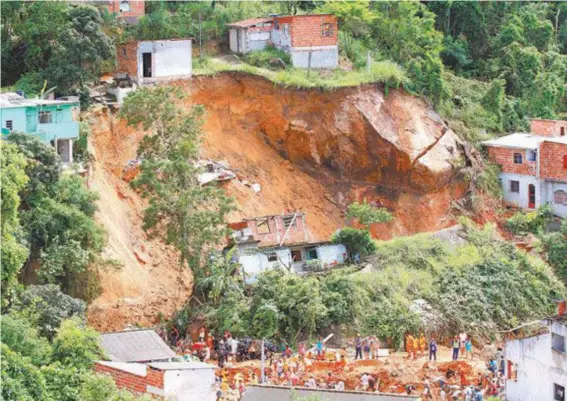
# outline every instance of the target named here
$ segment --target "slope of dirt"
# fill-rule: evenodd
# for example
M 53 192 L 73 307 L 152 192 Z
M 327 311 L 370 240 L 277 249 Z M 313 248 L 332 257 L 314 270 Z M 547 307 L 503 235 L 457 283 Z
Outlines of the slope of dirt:
M 477 163 L 465 157 L 465 146 L 434 111 L 423 101 L 400 91 L 392 90 L 387 97 L 377 85 L 331 91 L 283 89 L 262 78 L 239 73 L 223 73 L 213 77 L 198 77 L 191 80 L 173 83 L 188 95 L 181 101 L 186 108 L 196 104 L 204 105 L 207 112 L 204 130 L 203 157 L 227 161 L 239 178 L 223 185 L 236 199 L 240 209 L 230 216 L 231 221 L 263 215 L 301 210 L 306 213 L 312 240 L 326 240 L 338 229 L 346 225 L 344 210 L 351 201 L 365 199 L 379 206 L 389 207 L 395 217 L 392 222 L 371 227 L 375 237 L 382 238 L 425 231 L 435 231 L 453 224 L 452 202 L 465 196 L 467 186 L 458 173 L 463 166 Z M 107 111 L 100 109 L 90 115 L 95 160 L 91 183 L 101 194 L 99 219 L 109 231 L 109 253 L 125 264 L 122 270 L 103 273 L 103 293 L 90 307 L 90 321 L 98 328 L 120 328 L 126 323 L 151 324 L 158 310 L 167 317 L 189 297 L 191 279 L 187 273 L 178 273 L 176 254 L 157 240 L 149 241 L 141 229 L 141 221 L 144 204 L 123 180 L 123 169 L 136 155 L 136 149 L 144 133 L 127 126 Z M 250 183 L 260 183 L 261 191 L 256 192 L 250 188 Z
M 94 159 L 93 167 L 89 177 L 89 186 L 100 194 L 96 218 L 104 227 L 108 234 L 108 244 L 105 256 L 119 261 L 123 266 L 119 269 L 109 269 L 101 272 L 102 294 L 89 305 L 88 316 L 90 324 L 101 331 L 121 330 L 127 325 L 137 325 L 148 326 L 155 323 L 160 313 L 168 317 L 181 307 L 191 294 L 192 278 L 186 269 L 180 270 L 176 252 L 158 240 L 149 240 L 142 229 L 142 213 L 144 203 L 136 192 L 120 179 L 120 173 L 108 160 L 121 159 L 129 152 L 122 153 L 123 149 L 129 146 L 135 146 L 129 140 L 141 134 L 115 128 L 114 118 L 99 110 L 90 116 L 93 121 L 91 142 Z
M 343 213 L 349 202 L 365 199 L 392 210 L 396 218 L 389 224 L 372 227 L 373 234 L 379 238 L 440 229 L 455 223 L 450 211 L 452 201 L 465 196 L 467 185 L 457 178 L 460 167 L 475 160 L 467 161 L 461 141 L 424 101 L 400 91 L 391 91 L 386 97 L 378 86 L 340 89 L 332 92 L 283 89 L 262 78 L 239 73 L 225 73 L 213 77 L 198 77 L 189 82 L 176 83 L 188 93 L 186 104 L 203 104 L 207 111 L 205 129 L 204 156 L 226 160 L 246 181 L 259 183 L 262 189 L 258 194 L 235 180 L 228 185 L 228 191 L 238 199 L 240 209 L 233 219 L 300 210 L 306 212 L 312 239 L 325 240 L 335 231 L 346 224 Z

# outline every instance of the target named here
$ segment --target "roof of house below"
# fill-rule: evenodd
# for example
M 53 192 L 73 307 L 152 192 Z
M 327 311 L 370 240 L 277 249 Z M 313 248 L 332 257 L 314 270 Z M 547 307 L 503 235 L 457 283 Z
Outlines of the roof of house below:
M 70 96 L 59 99 L 54 100 L 48 99 L 31 99 L 25 98 L 16 93 L 12 92 L 8 92 L 0 94 L 0 107 L 5 108 L 27 107 L 46 106 L 69 104 L 79 104 L 79 98 L 75 96 Z
M 251 19 L 247 19 L 227 24 L 226 25 L 231 27 L 244 28 L 255 26 L 259 24 L 267 23 L 273 21 L 273 18 L 249 18 Z
M 148 365 L 153 368 L 164 371 L 167 370 L 191 370 L 210 369 L 214 369 L 217 367 L 214 365 L 202 362 L 158 362 L 156 363 L 149 363 Z
M 118 362 L 135 362 L 159 360 L 166 360 L 175 356 L 175 353 L 154 330 L 142 329 L 144 330 L 136 330 L 107 333 L 101 334 L 101 346 L 111 361 Z
M 567 144 L 567 137 L 553 137 L 539 136 L 528 133 L 515 133 L 506 136 L 481 142 L 483 146 L 488 146 L 521 149 L 526 149 L 537 150 L 538 144 L 544 141 Z

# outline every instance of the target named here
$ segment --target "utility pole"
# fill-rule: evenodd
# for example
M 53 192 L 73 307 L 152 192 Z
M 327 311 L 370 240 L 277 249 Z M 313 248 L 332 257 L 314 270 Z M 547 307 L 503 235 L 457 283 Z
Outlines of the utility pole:
M 199 13 L 199 56 L 201 63 L 203 59 L 202 48 L 202 15 L 200 11 Z
M 312 52 L 313 51 L 309 51 L 308 56 L 308 68 L 307 77 L 310 77 L 311 68 Z

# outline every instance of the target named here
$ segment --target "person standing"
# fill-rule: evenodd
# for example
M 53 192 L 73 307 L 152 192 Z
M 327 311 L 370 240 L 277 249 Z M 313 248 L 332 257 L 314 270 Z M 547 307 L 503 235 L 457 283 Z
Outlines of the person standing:
M 363 347 L 365 359 L 370 359 L 371 344 L 371 340 L 369 336 L 363 340 Z
M 465 331 L 462 331 L 459 335 L 460 348 L 460 352 L 463 356 L 465 353 L 465 344 L 468 338 L 468 336 Z
M 413 350 L 413 354 L 412 359 L 415 359 L 419 350 L 419 340 L 417 336 L 415 337 L 413 337 L 413 347 L 412 345 Z
M 363 359 L 362 352 L 362 348 L 363 344 L 362 339 L 360 336 L 360 334 L 359 333 L 355 339 L 354 346 L 355 344 L 355 360 L 360 359 L 358 358 Z
M 425 356 L 425 354 L 427 347 L 427 341 L 423 333 L 421 333 L 419 340 L 420 352 L 420 356 Z
M 467 338 L 466 342 L 465 340 L 465 350 L 467 359 L 473 360 L 472 346 L 472 342 L 470 338 Z
M 408 358 L 409 359 L 413 359 L 413 351 L 414 353 L 413 346 L 413 337 L 411 334 L 407 334 L 406 339 L 406 351 Z
M 323 357 L 323 342 L 320 336 L 316 344 L 317 359 L 322 359 Z
M 432 338 L 429 343 L 429 361 L 433 360 L 436 361 L 437 345 L 437 344 L 434 338 Z
M 452 349 L 453 351 L 452 356 L 452 360 L 458 360 L 460 345 L 459 337 L 457 336 L 456 335 L 452 341 Z

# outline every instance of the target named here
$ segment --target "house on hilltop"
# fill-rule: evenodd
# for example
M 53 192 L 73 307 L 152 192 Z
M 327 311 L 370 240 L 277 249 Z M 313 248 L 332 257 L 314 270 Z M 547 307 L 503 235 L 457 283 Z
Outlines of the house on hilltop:
M 313 68 L 325 68 L 329 69 L 338 67 L 338 28 L 336 15 L 328 14 L 316 14 L 314 15 L 274 16 L 267 18 L 256 18 L 239 21 L 228 24 L 230 48 L 231 52 L 245 54 L 252 51 L 265 49 L 269 44 L 290 54 L 293 66 L 297 68 L 308 68 L 309 64 Z
M 102 2 L 105 8 L 111 13 L 117 14 L 117 17 L 125 22 L 130 25 L 134 25 L 137 24 L 138 20 L 145 15 L 145 0 L 106 0 Z
M 346 262 L 348 258 L 346 245 L 327 242 L 311 242 L 304 213 L 298 212 L 287 214 L 262 216 L 229 224 L 229 228 L 233 230 L 231 237 L 231 246 L 237 246 L 236 258 L 242 266 L 248 282 L 254 282 L 257 275 L 263 271 L 274 268 L 278 266 L 299 273 L 328 268 Z
M 500 180 L 502 184 L 504 201 L 510 205 L 524 209 L 534 209 L 549 202 L 555 215 L 567 217 L 567 121 L 561 120 L 553 120 L 531 119 L 531 133 L 516 133 L 481 143 L 487 147 L 490 161 L 501 166 Z
M 2 134 L 6 135 L 12 132 L 20 132 L 34 135 L 54 146 L 62 160 L 64 167 L 73 163 L 73 144 L 79 137 L 80 102 L 78 97 L 63 97 L 55 100 L 43 99 L 28 99 L 20 94 L 10 92 L 0 94 L 0 118 L 2 126 Z
M 506 394 L 506 399 L 510 401 L 521 401 L 525 400 L 536 401 L 552 400 L 559 401 L 566 401 L 567 377 L 567 301 L 559 301 L 558 314 L 536 323 L 539 327 L 535 334 L 526 336 L 518 336 L 519 329 L 514 329 L 507 333 L 507 339 L 505 348 Z
M 192 73 L 192 44 L 190 39 L 172 39 L 170 40 L 140 41 L 133 41 L 121 44 L 116 46 L 117 73 L 126 75 L 133 81 L 138 84 L 143 84 L 178 79 L 190 78 Z

